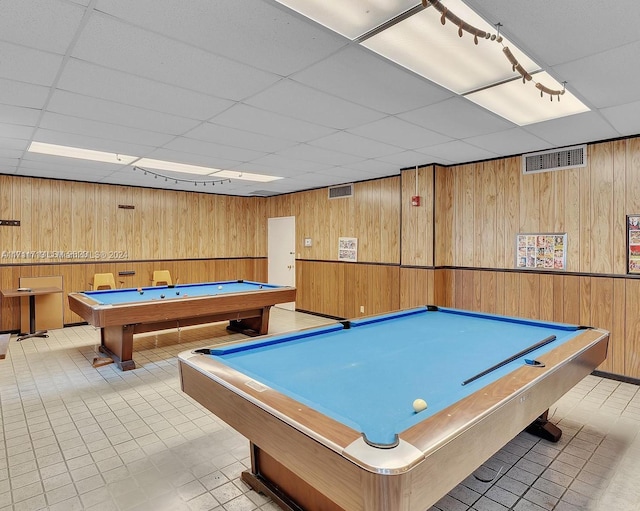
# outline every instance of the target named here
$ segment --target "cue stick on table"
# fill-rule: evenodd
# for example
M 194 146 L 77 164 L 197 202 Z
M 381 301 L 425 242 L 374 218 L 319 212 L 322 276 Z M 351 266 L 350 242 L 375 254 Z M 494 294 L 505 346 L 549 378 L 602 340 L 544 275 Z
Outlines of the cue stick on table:
M 556 335 L 552 335 L 538 342 L 508 358 L 468 379 L 462 382 L 462 386 L 472 382 L 481 377 L 523 356 L 539 348 L 556 340 Z

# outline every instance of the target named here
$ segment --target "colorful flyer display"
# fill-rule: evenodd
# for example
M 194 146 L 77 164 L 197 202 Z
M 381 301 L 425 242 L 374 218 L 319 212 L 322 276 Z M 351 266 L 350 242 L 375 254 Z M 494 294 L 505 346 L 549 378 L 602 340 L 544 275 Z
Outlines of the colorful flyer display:
M 531 234 L 518 234 L 516 237 L 516 268 L 523 269 L 552 270 L 566 270 L 566 253 L 567 237 L 566 233 L 533 233 Z
M 628 235 L 627 239 L 628 249 L 628 254 L 627 258 L 628 268 L 627 270 L 629 274 L 640 274 L 640 215 L 629 215 L 627 218 L 627 231 Z

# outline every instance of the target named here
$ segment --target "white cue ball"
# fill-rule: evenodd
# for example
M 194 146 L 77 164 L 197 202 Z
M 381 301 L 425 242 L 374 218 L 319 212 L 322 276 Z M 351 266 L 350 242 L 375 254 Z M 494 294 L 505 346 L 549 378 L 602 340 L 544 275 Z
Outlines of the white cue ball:
M 425 400 L 423 399 L 415 399 L 413 403 L 413 409 L 414 409 L 416 413 L 418 413 L 426 409 L 427 409 L 427 404 Z
M 222 289 L 223 288 L 221 284 L 220 286 L 219 284 L 218 289 Z

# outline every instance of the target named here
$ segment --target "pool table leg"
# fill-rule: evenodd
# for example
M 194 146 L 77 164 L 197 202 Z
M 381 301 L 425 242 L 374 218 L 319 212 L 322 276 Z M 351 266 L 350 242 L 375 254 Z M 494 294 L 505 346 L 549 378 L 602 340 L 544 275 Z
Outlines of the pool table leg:
M 122 326 L 109 326 L 101 328 L 101 342 L 100 351 L 111 357 L 119 368 L 123 371 L 131 370 L 137 368 L 132 358 L 134 325 L 124 325 Z
M 270 310 L 271 306 L 267 306 L 262 308 L 259 316 L 235 320 L 231 319 L 228 328 L 230 331 L 239 332 L 249 336 L 264 335 L 268 333 Z
M 345 510 L 277 461 L 251 441 L 250 446 L 252 471 L 244 471 L 241 475 L 242 480 L 258 492 L 268 496 L 281 508 L 285 511 L 345 511 Z
M 553 442 L 557 442 L 560 440 L 562 433 L 561 429 L 548 421 L 548 409 L 545 412 L 526 428 L 525 431 L 546 440 Z

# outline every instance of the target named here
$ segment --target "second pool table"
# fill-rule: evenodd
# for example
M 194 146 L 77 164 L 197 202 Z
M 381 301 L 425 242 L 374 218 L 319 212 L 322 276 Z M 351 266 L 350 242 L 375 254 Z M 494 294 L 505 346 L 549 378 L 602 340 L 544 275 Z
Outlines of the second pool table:
M 424 307 L 291 333 L 181 353 L 178 357 L 183 390 L 251 441 L 252 469 L 242 475 L 249 484 L 268 493 L 286 509 L 364 511 L 425 511 L 515 436 L 546 413 L 549 407 L 605 359 L 609 333 L 598 329 L 436 307 Z M 412 407 L 415 398 L 425 399 L 428 408 L 416 413 Z M 535 427 L 549 433 L 544 422 Z
M 101 329 L 101 351 L 112 357 L 121 370 L 135 369 L 133 357 L 133 334 L 221 321 L 230 320 L 230 328 L 250 333 L 264 335 L 268 330 L 270 308 L 275 304 L 295 301 L 296 289 L 291 287 L 241 280 L 179 285 L 92 291 L 69 294 L 69 308 L 90 324 Z

